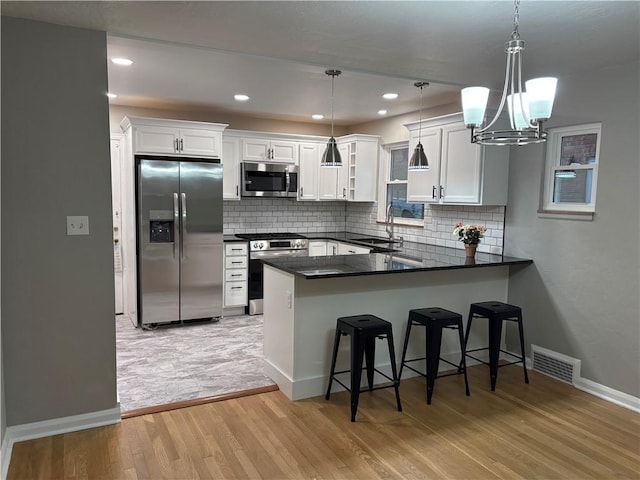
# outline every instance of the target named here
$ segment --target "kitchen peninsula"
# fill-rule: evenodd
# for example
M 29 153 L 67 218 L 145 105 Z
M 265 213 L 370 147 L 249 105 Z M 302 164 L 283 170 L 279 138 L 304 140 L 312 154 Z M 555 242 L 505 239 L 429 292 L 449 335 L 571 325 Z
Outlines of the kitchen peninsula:
M 321 257 L 275 258 L 264 261 L 264 343 L 265 371 L 288 397 L 294 400 L 325 394 L 337 317 L 361 314 L 372 314 L 390 321 L 393 326 L 396 351 L 401 353 L 408 311 L 414 308 L 437 306 L 462 313 L 465 318 L 470 303 L 489 300 L 506 301 L 510 268 L 514 272 L 531 264 L 532 260 L 480 253 L 473 259 L 466 259 L 463 250 L 426 245 L 406 244 L 397 252 Z M 459 345 L 456 338 L 445 335 L 442 345 L 442 358 L 459 359 Z M 412 335 L 408 351 L 409 359 L 424 355 L 424 330 L 418 335 Z M 469 348 L 486 346 L 486 334 L 476 328 L 469 340 Z M 348 370 L 348 342 L 342 342 L 337 369 Z M 388 370 L 389 362 L 382 349 L 376 358 L 382 371 Z

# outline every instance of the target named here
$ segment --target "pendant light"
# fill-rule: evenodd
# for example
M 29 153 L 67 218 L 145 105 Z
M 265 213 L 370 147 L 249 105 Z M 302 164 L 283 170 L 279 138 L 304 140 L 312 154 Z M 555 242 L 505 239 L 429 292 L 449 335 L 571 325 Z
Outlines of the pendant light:
M 325 71 L 325 74 L 332 77 L 331 82 L 331 137 L 328 142 L 326 149 L 322 157 L 321 163 L 321 167 L 342 167 L 342 160 L 334 136 L 334 79 L 342 73 L 340 70 L 331 69 Z
M 420 111 L 419 134 L 418 143 L 416 146 L 409 162 L 408 169 L 411 170 L 420 170 L 429 168 L 428 160 L 424 152 L 423 146 L 421 143 L 422 109 L 422 100 L 423 88 L 429 85 L 429 82 L 419 81 L 414 83 L 414 86 L 420 88 Z
M 487 145 L 522 145 L 545 142 L 547 137 L 547 132 L 542 130 L 542 123 L 550 118 L 556 91 L 557 79 L 552 77 L 535 78 L 526 82 L 526 92 L 522 87 L 522 52 L 524 48 L 524 42 L 519 35 L 519 8 L 520 0 L 515 0 L 513 27 L 510 41 L 506 42 L 505 51 L 507 55 L 506 71 L 501 102 L 495 117 L 488 125 L 482 128 L 489 92 L 487 87 L 469 87 L 461 91 L 464 121 L 471 130 L 471 142 Z M 507 104 L 511 130 L 490 130 L 502 113 L 505 103 Z

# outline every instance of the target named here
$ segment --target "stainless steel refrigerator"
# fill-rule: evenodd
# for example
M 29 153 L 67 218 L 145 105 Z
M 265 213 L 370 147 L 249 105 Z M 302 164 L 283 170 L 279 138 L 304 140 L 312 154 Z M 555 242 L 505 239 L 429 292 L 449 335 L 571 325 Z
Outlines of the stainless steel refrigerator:
M 222 313 L 223 245 L 223 204 L 222 183 L 223 167 L 218 160 L 189 159 L 179 160 L 172 157 L 136 156 L 137 183 L 138 315 L 139 326 L 146 327 L 174 322 L 220 317 Z

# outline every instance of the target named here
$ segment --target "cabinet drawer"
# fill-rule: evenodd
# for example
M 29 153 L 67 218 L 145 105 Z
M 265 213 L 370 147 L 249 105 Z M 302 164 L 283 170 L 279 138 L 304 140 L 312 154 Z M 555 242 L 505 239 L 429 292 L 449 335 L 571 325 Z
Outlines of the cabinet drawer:
M 225 282 L 234 281 L 247 281 L 247 270 L 238 268 L 236 269 L 229 269 L 225 270 Z
M 224 307 L 241 306 L 245 306 L 247 303 L 247 282 L 245 281 L 243 282 L 226 282 L 224 292 Z
M 248 262 L 246 256 L 238 256 L 236 257 L 232 256 L 230 257 L 225 257 L 225 268 L 230 269 L 247 268 Z
M 247 243 L 239 243 L 233 242 L 231 243 L 225 243 L 225 256 L 247 256 Z

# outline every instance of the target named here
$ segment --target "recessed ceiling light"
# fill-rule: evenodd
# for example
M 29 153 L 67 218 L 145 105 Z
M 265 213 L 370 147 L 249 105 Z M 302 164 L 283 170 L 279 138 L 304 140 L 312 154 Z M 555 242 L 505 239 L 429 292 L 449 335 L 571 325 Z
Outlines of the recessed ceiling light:
M 324 115 L 320 114 L 313 114 L 312 117 L 314 120 L 322 120 L 324 117 Z
M 250 97 L 248 95 L 242 94 L 236 94 L 235 93 L 234 98 L 236 101 L 245 101 L 249 100 Z
M 383 93 L 383 98 L 389 100 L 397 99 L 398 98 L 398 94 L 396 93 L 385 93 L 384 95 Z
M 119 65 L 128 66 L 132 65 L 133 61 L 127 58 L 117 57 L 116 58 L 112 58 L 112 62 L 115 64 Z
M 383 110 L 379 110 L 378 113 L 377 111 L 378 115 L 386 115 L 388 113 L 387 110 L 381 109 Z
M 117 95 L 113 93 L 107 93 L 106 95 L 108 98 L 113 99 L 117 97 Z

